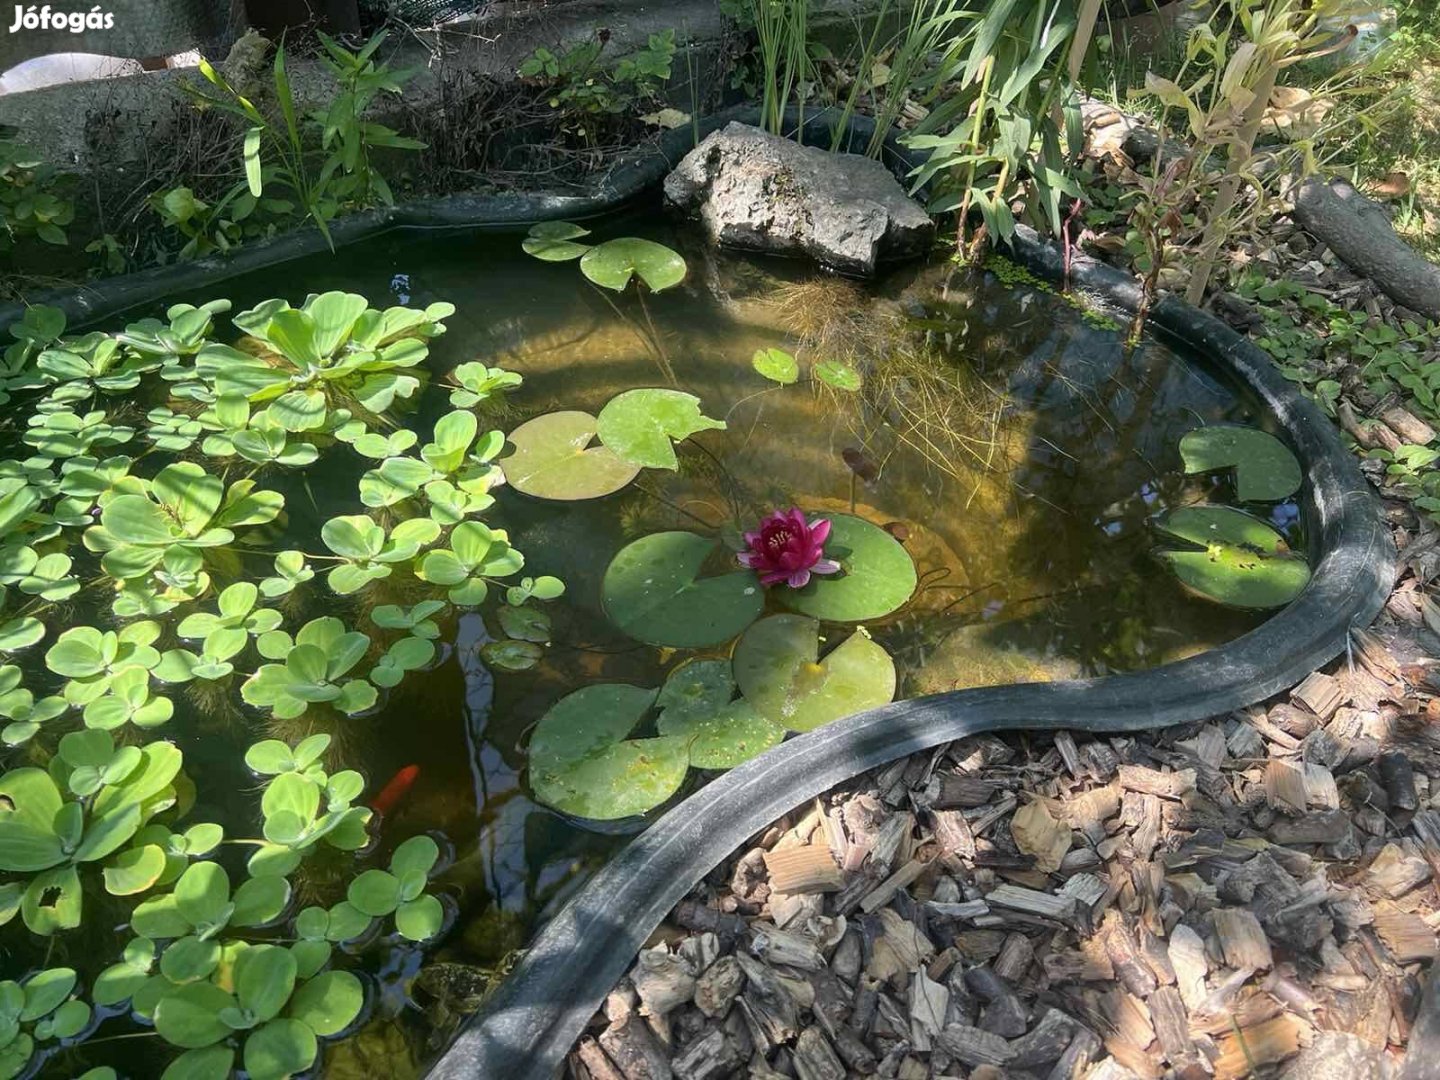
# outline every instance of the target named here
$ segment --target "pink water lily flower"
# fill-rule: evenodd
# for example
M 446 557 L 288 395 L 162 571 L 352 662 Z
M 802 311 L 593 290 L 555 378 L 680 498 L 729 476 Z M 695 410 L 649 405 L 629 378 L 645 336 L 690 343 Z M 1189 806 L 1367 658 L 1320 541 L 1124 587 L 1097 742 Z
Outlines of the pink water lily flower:
M 763 519 L 758 530 L 745 533 L 744 538 L 749 550 L 737 555 L 738 563 L 760 573 L 762 585 L 768 586 L 784 582 L 794 589 L 802 588 L 809 583 L 812 574 L 823 575 L 834 574 L 841 569 L 839 562 L 824 557 L 823 546 L 831 531 L 831 522 L 824 518 L 807 522 L 801 509 L 792 507 L 789 511 L 776 511 Z

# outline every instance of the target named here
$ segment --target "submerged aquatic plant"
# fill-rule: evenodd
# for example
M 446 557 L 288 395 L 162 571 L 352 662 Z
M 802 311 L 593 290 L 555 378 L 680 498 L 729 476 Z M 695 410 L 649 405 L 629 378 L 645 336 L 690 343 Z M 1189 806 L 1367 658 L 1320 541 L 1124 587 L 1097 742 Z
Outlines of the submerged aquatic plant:
M 824 545 L 831 531 L 830 520 L 819 518 L 808 522 L 800 508 L 793 507 L 785 511 L 776 511 L 763 519 L 759 529 L 743 534 L 749 550 L 736 555 L 741 565 L 759 572 L 762 585 L 768 586 L 782 583 L 799 590 L 809 584 L 812 575 L 828 575 L 837 573 L 841 569 L 839 562 L 824 557 Z

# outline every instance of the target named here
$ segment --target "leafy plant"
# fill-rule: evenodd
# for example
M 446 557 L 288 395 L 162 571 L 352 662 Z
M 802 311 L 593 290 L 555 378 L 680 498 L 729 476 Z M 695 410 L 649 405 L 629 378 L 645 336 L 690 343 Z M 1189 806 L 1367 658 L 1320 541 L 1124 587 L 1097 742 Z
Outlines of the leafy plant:
M 1070 175 L 1061 143 L 1061 122 L 1069 128 L 1071 145 L 1078 145 L 1078 103 L 1061 49 L 1074 31 L 1075 17 L 1068 0 L 1055 0 L 1027 5 L 1010 0 L 988 0 L 980 18 L 960 23 L 945 6 L 935 13 L 944 47 L 941 60 L 929 76 L 921 101 L 932 109 L 906 141 L 914 149 L 928 151 L 927 161 L 912 173 L 914 188 L 931 185 L 931 213 L 957 211 L 963 247 L 966 214 L 977 208 L 991 239 L 1008 242 L 1014 231 L 1013 203 L 1020 199 L 1033 223 L 1059 236 L 1061 229 L 1060 206 L 1063 196 L 1079 197 L 1080 190 Z
M 381 93 L 399 94 L 414 71 L 392 71 L 388 64 L 373 59 L 387 36 L 381 31 L 357 51 L 348 50 L 323 33 L 319 35 L 335 85 L 329 109 L 309 114 L 309 132 L 302 129 L 286 66 L 286 53 L 283 43 L 276 48 L 272 74 L 278 117 L 267 116 L 202 58 L 199 71 L 213 89 L 191 86 L 199 106 L 216 108 L 239 118 L 247 125 L 242 156 L 244 180 L 228 193 L 226 200 L 257 199 L 277 184 L 331 242 L 329 223 L 344 206 L 394 202 L 389 185 L 371 161 L 375 149 L 418 150 L 424 145 L 365 118 L 370 106 Z M 317 154 L 324 159 L 317 170 L 312 161 Z
M 11 1080 L 25 1073 L 34 1055 L 37 1042 L 70 1039 L 80 1034 L 90 1024 L 92 1011 L 86 1003 L 73 996 L 78 977 L 73 968 L 55 967 L 36 972 L 20 982 L 9 979 L 0 982 L 0 1080 Z
M 634 278 L 642 281 L 651 292 L 659 292 L 677 285 L 685 279 L 687 268 L 683 257 L 664 245 L 642 238 L 617 238 L 593 246 L 577 242 L 578 238 L 589 234 L 589 230 L 567 222 L 553 221 L 532 226 L 522 246 L 527 253 L 543 261 L 552 262 L 579 260 L 582 274 L 594 284 L 618 292 L 623 292 Z
M 181 768 L 181 753 L 171 744 L 160 742 L 117 750 L 105 731 L 74 732 L 62 738 L 52 773 L 29 767 L 8 771 L 0 779 L 0 869 L 31 876 L 22 886 L 10 885 L 10 896 L 19 903 L 0 905 L 1 922 L 10 920 L 18 910 L 31 933 L 46 935 L 80 926 L 83 894 L 79 870 L 119 851 L 148 819 L 171 805 L 175 797 L 171 784 Z
M 62 246 L 69 244 L 65 229 L 73 220 L 75 210 L 71 201 L 55 191 L 55 170 L 35 153 L 9 138 L 0 138 L 0 249 L 9 249 L 19 240 L 34 237 L 48 244 Z
M 280 629 L 263 636 L 258 644 L 262 655 L 280 662 L 263 664 L 241 685 L 242 696 L 247 703 L 268 709 L 280 719 L 299 717 L 312 705 L 327 705 L 350 716 L 373 707 L 377 699 L 376 689 L 362 678 L 344 678 L 366 654 L 370 644 L 368 636 L 358 631 L 347 631 L 341 619 L 327 616 L 311 620 L 292 638 Z
M 608 69 L 601 63 L 610 32 L 598 31 L 595 36 L 559 53 L 542 45 L 520 63 L 518 73 L 522 79 L 543 89 L 550 107 L 560 115 L 562 129 L 592 144 L 598 141 L 607 122 L 635 109 L 639 105 L 658 100 L 671 75 L 676 46 L 673 28 L 649 36 L 645 46 Z

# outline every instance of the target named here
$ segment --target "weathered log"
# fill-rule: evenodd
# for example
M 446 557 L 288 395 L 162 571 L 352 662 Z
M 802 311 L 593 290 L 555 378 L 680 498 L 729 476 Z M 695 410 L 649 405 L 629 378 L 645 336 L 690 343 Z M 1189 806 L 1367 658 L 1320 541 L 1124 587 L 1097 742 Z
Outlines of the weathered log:
M 1295 220 L 1309 233 L 1327 246 L 1355 272 L 1369 278 L 1398 303 L 1430 318 L 1440 319 L 1440 267 L 1422 257 L 1396 234 L 1384 212 L 1349 185 L 1338 181 L 1330 183 L 1312 179 L 1301 186 L 1295 197 Z

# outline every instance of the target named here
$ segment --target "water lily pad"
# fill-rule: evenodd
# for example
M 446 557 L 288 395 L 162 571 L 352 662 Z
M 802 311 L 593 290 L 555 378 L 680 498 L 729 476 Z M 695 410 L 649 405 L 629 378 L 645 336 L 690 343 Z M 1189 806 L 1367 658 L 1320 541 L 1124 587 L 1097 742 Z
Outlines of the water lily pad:
M 764 606 L 763 591 L 753 571 L 736 570 L 711 577 L 699 577 L 702 566 L 720 545 L 715 541 L 686 531 L 654 533 L 624 547 L 606 570 L 602 584 L 602 606 L 612 622 L 630 636 L 653 645 L 683 648 L 698 648 L 720 644 L 734 637 L 758 618 Z
M 817 379 L 833 388 L 849 392 L 857 392 L 862 388 L 863 382 L 859 373 L 850 365 L 840 361 L 831 360 L 818 363 L 813 366 L 813 374 Z
M 638 466 L 676 470 L 679 464 L 671 441 L 681 441 L 703 430 L 727 428 L 726 422 L 705 416 L 701 411 L 699 397 L 678 391 L 662 389 L 639 389 L 624 392 L 614 397 L 602 409 L 596 423 L 601 442 L 623 460 Z
M 689 766 L 688 739 L 671 736 L 636 739 L 627 738 L 654 704 L 658 692 L 624 684 L 602 684 L 584 687 L 562 698 L 539 720 L 529 746 L 529 773 L 531 787 L 537 800 L 571 815 L 600 820 L 611 820 L 643 813 L 671 798 L 683 781 Z
M 789 385 L 795 383 L 799 376 L 799 368 L 795 357 L 786 351 L 776 348 L 758 349 L 752 359 L 752 367 L 764 377 L 781 385 Z
M 831 530 L 824 547 L 825 556 L 841 563 L 841 573 L 814 577 L 800 590 L 777 589 L 780 600 L 791 609 L 824 621 L 855 622 L 880 618 L 900 608 L 914 592 L 918 579 L 913 561 L 903 546 L 884 530 L 860 518 L 849 515 L 823 515 L 831 521 Z
M 896 688 L 896 671 L 888 652 L 859 630 L 820 659 L 819 623 L 815 619 L 794 615 L 774 615 L 758 622 L 738 641 L 733 658 L 734 675 L 743 697 L 763 716 L 794 731 L 810 731 L 834 720 L 891 702 Z
M 1279 533 L 1261 520 L 1229 507 L 1198 506 L 1175 510 L 1156 524 L 1161 533 L 1197 546 L 1200 550 L 1161 550 L 1158 555 L 1185 585 L 1208 598 L 1233 607 L 1260 609 L 1280 607 L 1290 603 L 1307 585 L 1311 572 L 1305 559 L 1291 550 Z
M 678 285 L 686 276 L 686 263 L 678 253 L 660 243 L 638 238 L 618 238 L 601 244 L 585 252 L 580 262 L 581 272 L 594 284 L 619 292 L 624 290 L 633 277 L 638 277 L 654 293 Z
M 728 660 L 694 660 L 670 673 L 657 701 L 662 711 L 656 726 L 661 735 L 684 737 L 688 741 L 690 763 L 697 768 L 727 769 L 746 761 L 782 741 L 786 732 L 783 726 L 765 718 L 747 700 L 734 700 L 735 682 Z
M 590 230 L 574 223 L 559 221 L 540 222 L 530 228 L 521 246 L 525 252 L 543 261 L 559 262 L 577 259 L 591 249 L 591 245 L 574 243 L 577 238 L 589 235 Z
M 1189 431 L 1180 440 L 1180 450 L 1186 474 L 1195 474 L 1227 469 L 1234 469 L 1236 496 L 1242 502 L 1276 502 L 1287 498 L 1299 490 L 1303 480 L 1301 468 L 1294 454 L 1277 438 L 1257 429 L 1235 426 L 1211 426 Z
M 602 497 L 624 488 L 639 473 L 639 466 L 623 460 L 610 448 L 591 445 L 597 434 L 597 418 L 581 411 L 560 411 L 542 415 L 523 424 L 511 433 L 508 440 L 514 447 L 513 453 L 500 461 L 507 483 L 516 490 L 537 498 L 561 501 L 575 501 Z

